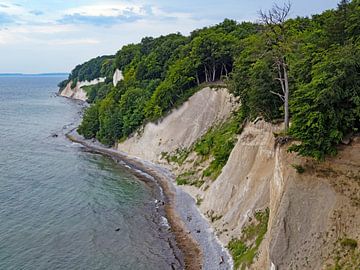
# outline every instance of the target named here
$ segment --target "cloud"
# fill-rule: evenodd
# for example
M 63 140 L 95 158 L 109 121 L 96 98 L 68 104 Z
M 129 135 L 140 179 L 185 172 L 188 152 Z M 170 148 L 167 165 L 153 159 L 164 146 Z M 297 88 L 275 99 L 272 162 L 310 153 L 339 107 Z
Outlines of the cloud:
M 29 12 L 29 13 L 35 15 L 35 16 L 39 16 L 44 14 L 44 12 L 39 10 L 32 10 L 30 11 Z
M 99 40 L 91 38 L 82 38 L 80 39 L 55 39 L 47 41 L 46 44 L 51 45 L 77 45 L 94 44 L 99 44 L 100 42 Z
M 74 27 L 62 25 L 54 25 L 18 25 L 4 28 L 0 29 L 0 45 L 21 44 L 49 44 L 58 43 L 59 35 L 66 36 L 76 32 L 76 30 Z M 83 44 L 85 43 L 89 44 L 90 42 L 88 39 L 86 43 L 84 40 Z M 66 39 L 64 37 L 64 42 Z M 55 40 L 57 42 L 52 42 Z M 96 42 L 91 42 L 94 44 Z
M 71 15 L 67 15 L 63 16 L 60 20 L 56 21 L 61 24 L 88 24 L 98 26 L 108 26 L 116 24 L 127 23 L 133 22 L 143 18 L 140 16 L 132 14 L 117 16 L 86 16 L 79 14 L 73 14 Z
M 15 18 L 14 17 L 7 14 L 8 13 L 0 12 L 0 25 L 4 25 L 9 24 L 15 22 Z
M 138 4 L 124 3 L 111 3 L 109 4 L 98 4 L 79 6 L 79 7 L 66 10 L 61 18 L 56 22 L 64 24 L 86 24 L 100 26 L 108 26 L 116 24 L 127 23 L 133 22 L 141 19 L 146 16 L 150 15 L 148 7 L 143 5 Z
M 107 4 L 97 4 L 80 6 L 76 8 L 69 9 L 65 12 L 69 15 L 75 14 L 79 14 L 83 16 L 97 16 L 114 17 L 121 16 L 127 14 L 142 15 L 146 15 L 146 13 L 143 5 L 139 4 L 121 3 L 111 3 Z
M 26 14 L 26 10 L 22 7 L 15 4 L 5 3 L 7 4 L 1 4 L 0 7 L 0 12 L 7 14 L 9 16 L 19 16 L 24 14 L 24 11 Z

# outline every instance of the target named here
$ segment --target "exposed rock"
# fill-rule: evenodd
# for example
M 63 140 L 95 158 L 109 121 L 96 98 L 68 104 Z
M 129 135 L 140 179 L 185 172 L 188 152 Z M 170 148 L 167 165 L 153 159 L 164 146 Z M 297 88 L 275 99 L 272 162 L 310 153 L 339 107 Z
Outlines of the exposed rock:
M 79 100 L 86 101 L 87 99 L 86 93 L 83 89 L 82 87 L 85 86 L 94 85 L 105 81 L 105 78 L 99 78 L 89 81 L 85 81 L 77 82 L 75 88 L 71 88 L 72 84 L 72 81 L 69 82 L 66 86 L 61 92 L 60 95 L 66 97 Z
M 117 69 L 116 69 L 113 76 L 113 85 L 116 86 L 118 82 L 124 79 L 123 75 L 121 70 Z
M 171 153 L 178 149 L 188 148 L 199 138 L 206 133 L 208 129 L 216 123 L 220 122 L 228 118 L 236 107 L 235 98 L 225 89 L 214 90 L 207 87 L 195 94 L 179 108 L 174 110 L 159 123 L 148 123 L 141 134 L 135 134 L 134 136 L 118 145 L 118 150 L 123 151 L 131 155 L 140 157 L 147 160 L 157 162 L 162 162 L 161 157 L 163 152 Z
M 360 140 L 354 138 L 351 146 L 344 146 L 339 152 L 338 156 L 322 162 L 300 157 L 293 153 L 288 153 L 287 148 L 290 138 L 284 136 L 277 144 L 273 134 L 281 131 L 281 126 L 267 123 L 259 119 L 254 123 L 248 123 L 243 130 L 225 166 L 216 181 L 208 182 L 200 188 L 193 186 L 180 186 L 195 198 L 202 198 L 200 210 L 210 221 L 222 243 L 226 246 L 232 238 L 241 238 L 242 230 L 252 218 L 257 210 L 269 208 L 270 212 L 267 232 L 250 269 L 322 269 L 328 265 L 333 266 L 338 254 L 344 254 L 342 258 L 345 262 L 350 253 L 342 253 L 342 246 L 338 244 L 345 236 L 360 242 Z M 146 126 L 143 135 L 138 135 L 119 145 L 119 149 L 144 158 L 159 162 L 158 156 L 162 151 L 171 152 L 180 147 L 188 147 L 216 121 L 207 119 L 207 124 L 199 129 L 195 123 L 202 121 L 203 114 L 211 115 L 213 106 L 194 96 L 185 107 L 189 114 L 188 116 L 181 108 L 173 112 L 158 125 L 153 124 Z M 184 164 L 172 167 L 174 172 L 180 172 L 179 168 L 190 165 L 194 166 L 194 155 L 190 153 Z M 301 174 L 294 169 L 293 163 L 305 169 Z M 222 111 L 215 106 L 217 113 Z M 204 96 L 204 91 L 197 93 Z M 359 263 L 360 257 L 353 265 Z

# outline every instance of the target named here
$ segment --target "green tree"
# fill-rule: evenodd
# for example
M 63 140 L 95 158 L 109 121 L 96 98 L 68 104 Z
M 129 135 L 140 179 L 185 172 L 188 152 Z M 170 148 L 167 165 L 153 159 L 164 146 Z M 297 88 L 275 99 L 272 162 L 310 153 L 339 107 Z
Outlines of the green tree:
M 294 94 L 294 99 L 292 102 L 293 113 L 292 124 L 290 132 L 295 138 L 302 140 L 300 144 L 291 147 L 291 151 L 296 151 L 302 155 L 312 156 L 318 159 L 322 159 L 326 154 L 336 154 L 336 145 L 350 132 L 358 131 L 360 127 L 360 68 L 359 64 L 360 54 L 360 47 L 352 45 L 342 46 L 338 45 L 334 45 L 331 49 L 318 55 L 311 70 L 312 78 L 310 82 L 299 86 L 299 88 Z
M 78 128 L 78 133 L 82 135 L 87 139 L 94 138 L 99 129 L 99 114 L 98 105 L 95 105 L 91 106 L 85 110 L 82 122 Z

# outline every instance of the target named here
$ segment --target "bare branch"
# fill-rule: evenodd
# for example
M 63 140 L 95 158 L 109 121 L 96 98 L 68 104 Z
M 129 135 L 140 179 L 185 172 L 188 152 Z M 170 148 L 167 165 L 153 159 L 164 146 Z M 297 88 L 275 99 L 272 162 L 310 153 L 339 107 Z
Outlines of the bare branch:
M 282 25 L 286 20 L 290 12 L 291 8 L 291 3 L 289 2 L 284 4 L 282 7 L 276 4 L 268 11 L 266 12 L 262 10 L 259 11 L 260 19 L 260 21 L 266 25 L 270 26 L 271 25 Z
M 282 95 L 276 92 L 272 91 L 269 92 L 280 97 L 283 102 L 285 101 L 285 97 Z

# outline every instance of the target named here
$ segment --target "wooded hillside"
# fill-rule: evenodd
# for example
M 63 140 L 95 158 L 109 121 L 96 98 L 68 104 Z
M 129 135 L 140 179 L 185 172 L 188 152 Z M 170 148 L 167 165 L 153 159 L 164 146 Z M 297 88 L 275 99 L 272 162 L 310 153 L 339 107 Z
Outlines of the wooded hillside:
M 111 77 L 112 72 L 117 68 L 123 71 L 124 79 L 114 88 L 109 80 L 95 86 L 87 87 L 89 100 L 92 104 L 85 114 L 78 131 L 87 138 L 97 137 L 102 143 L 109 145 L 129 135 L 147 121 L 155 121 L 184 101 L 203 85 L 220 81 L 226 83 L 231 91 L 240 98 L 242 115 L 250 119 L 260 116 L 270 121 L 284 117 L 284 109 L 283 74 L 279 74 L 279 64 L 286 72 L 289 94 L 289 112 L 291 124 L 287 134 L 300 141 L 300 144 L 291 148 L 301 154 L 321 159 L 326 155 L 336 153 L 336 147 L 348 134 L 357 133 L 360 127 L 360 0 L 342 1 L 336 10 L 329 10 L 309 18 L 299 17 L 285 20 L 280 25 L 270 20 L 261 20 L 258 24 L 247 22 L 239 23 L 227 19 L 217 25 L 193 31 L 190 36 L 184 36 L 178 33 L 156 38 L 146 37 L 140 43 L 126 45 L 112 57 L 96 58 L 74 69 L 68 80 L 88 80 L 101 76 Z M 95 69 L 89 68 L 89 63 L 95 64 Z

